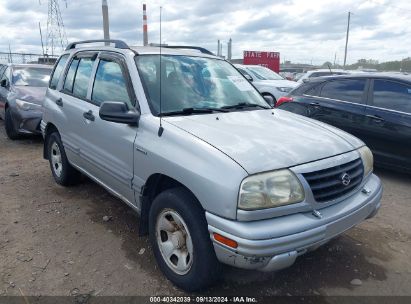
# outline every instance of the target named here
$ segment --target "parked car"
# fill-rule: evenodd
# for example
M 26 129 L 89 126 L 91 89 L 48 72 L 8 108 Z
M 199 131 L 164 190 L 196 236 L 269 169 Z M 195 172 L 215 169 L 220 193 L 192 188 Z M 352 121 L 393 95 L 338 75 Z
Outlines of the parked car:
M 333 127 L 289 112 L 272 109 L 253 86 L 228 62 L 201 48 L 202 52 L 158 47 L 129 47 L 122 41 L 111 41 L 114 45 L 102 47 L 87 47 L 87 42 L 70 44 L 58 60 L 47 91 L 41 128 L 44 136 L 44 157 L 49 160 L 52 175 L 57 183 L 65 186 L 78 182 L 81 172 L 96 181 L 140 214 L 140 234 L 148 233 L 158 265 L 168 279 L 185 290 L 199 290 L 217 281 L 222 269 L 221 263 L 247 269 L 273 271 L 292 265 L 298 256 L 314 249 L 366 219 L 374 216 L 379 208 L 382 190 L 379 178 L 373 174 L 372 154 L 362 141 Z
M 298 85 L 296 82 L 287 80 L 278 74 L 268 68 L 257 65 L 240 65 L 236 64 L 235 66 L 257 89 L 264 97 L 270 97 L 272 101 L 271 105 L 275 105 L 276 101 L 280 98 L 285 95 Z
M 317 70 L 312 70 L 308 71 L 298 78 L 297 82 L 300 83 L 306 82 L 307 81 L 312 78 L 327 76 L 338 75 L 346 75 L 351 74 L 347 71 L 346 71 L 339 69 L 315 69 Z
M 355 75 L 331 77 L 314 79 L 308 82 L 291 92 L 289 96 L 284 98 L 278 102 L 280 108 L 286 110 L 319 120 L 335 126 L 352 134 L 363 140 L 373 151 L 377 164 L 394 169 L 411 171 L 411 75 L 388 73 L 361 73 Z
M 32 64 L 9 64 L 0 74 L 0 116 L 5 122 L 5 128 L 7 136 L 11 139 L 17 139 L 23 134 L 41 134 L 40 125 L 42 114 L 41 108 L 47 88 L 52 67 L 46 65 Z

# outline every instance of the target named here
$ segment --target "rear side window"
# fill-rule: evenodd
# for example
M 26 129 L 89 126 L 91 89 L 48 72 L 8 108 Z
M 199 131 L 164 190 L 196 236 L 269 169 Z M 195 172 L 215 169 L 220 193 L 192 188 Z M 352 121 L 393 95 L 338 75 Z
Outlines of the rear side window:
M 77 97 L 82 98 L 86 98 L 91 74 L 92 72 L 94 60 L 93 58 L 81 58 L 79 63 L 77 69 L 73 85 L 73 88 L 72 93 Z
M 411 85 L 408 85 L 390 81 L 380 80 L 374 80 L 374 84 L 373 103 L 374 106 L 403 112 L 411 113 Z
M 342 80 L 337 80 L 326 82 L 322 89 L 320 96 L 328 98 L 341 100 L 356 103 L 363 103 L 362 98 L 366 82 L 366 79 L 346 79 Z
M 289 95 L 294 96 L 306 95 L 311 96 L 319 96 L 319 87 L 320 89 L 322 83 L 318 83 L 308 82 L 307 83 L 303 83 L 295 88 L 291 91 L 290 91 Z
M 127 88 L 127 83 L 119 63 L 113 61 L 109 61 L 102 59 L 99 63 L 95 78 L 94 86 L 93 87 L 92 100 L 99 105 L 105 101 L 116 101 L 125 102 L 131 106 L 131 103 Z
M 68 54 L 61 56 L 55 68 L 52 76 L 50 82 L 50 86 L 49 84 L 50 89 L 56 89 L 61 75 L 63 71 L 65 65 L 69 56 Z

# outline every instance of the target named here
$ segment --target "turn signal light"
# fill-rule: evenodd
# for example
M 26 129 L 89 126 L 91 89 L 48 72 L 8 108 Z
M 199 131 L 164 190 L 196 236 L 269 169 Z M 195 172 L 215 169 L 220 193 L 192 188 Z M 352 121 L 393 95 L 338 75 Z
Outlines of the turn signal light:
M 237 248 L 238 247 L 238 243 L 235 241 L 221 235 L 217 233 L 213 233 L 214 238 L 216 241 L 228 246 L 229 247 L 233 248 Z
M 285 96 L 280 98 L 279 98 L 275 105 L 275 107 L 278 107 L 282 104 L 287 102 L 291 102 L 294 100 L 292 99 L 294 98 Z

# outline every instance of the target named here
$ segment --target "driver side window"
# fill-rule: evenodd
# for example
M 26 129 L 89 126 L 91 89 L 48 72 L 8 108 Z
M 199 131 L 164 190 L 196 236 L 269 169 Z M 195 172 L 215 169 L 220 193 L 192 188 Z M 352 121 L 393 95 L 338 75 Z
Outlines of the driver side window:
M 124 102 L 128 104 L 129 106 L 133 106 L 128 91 L 127 86 L 127 82 L 122 70 L 121 65 L 117 62 L 104 59 L 101 59 L 98 66 L 93 87 L 92 97 L 91 98 L 93 102 L 99 105 L 106 101 L 113 101 Z

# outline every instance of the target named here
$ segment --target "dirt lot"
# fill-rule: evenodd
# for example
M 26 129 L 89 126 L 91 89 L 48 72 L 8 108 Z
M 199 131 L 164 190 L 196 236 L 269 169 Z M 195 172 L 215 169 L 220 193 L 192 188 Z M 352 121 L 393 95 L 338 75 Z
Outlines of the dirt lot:
M 47 161 L 42 159 L 42 138 L 32 138 L 15 141 L 8 140 L 5 135 L 3 121 L 0 122 L 0 295 L 73 295 L 80 294 L 103 295 L 185 295 L 164 278 L 157 267 L 146 237 L 142 238 L 137 236 L 138 218 L 130 208 L 109 194 L 104 189 L 87 179 L 77 186 L 70 188 L 64 188 L 54 184 Z M 291 268 L 275 273 L 262 273 L 226 268 L 223 281 L 206 293 L 210 295 L 243 295 L 254 296 L 277 295 L 411 295 L 411 220 L 411 176 L 380 170 L 376 173 L 382 178 L 385 189 L 382 207 L 377 217 L 362 224 L 316 251 L 301 257 Z M 360 279 L 359 286 L 352 285 L 352 279 Z M 112 220 L 104 221 L 103 216 L 110 216 Z

